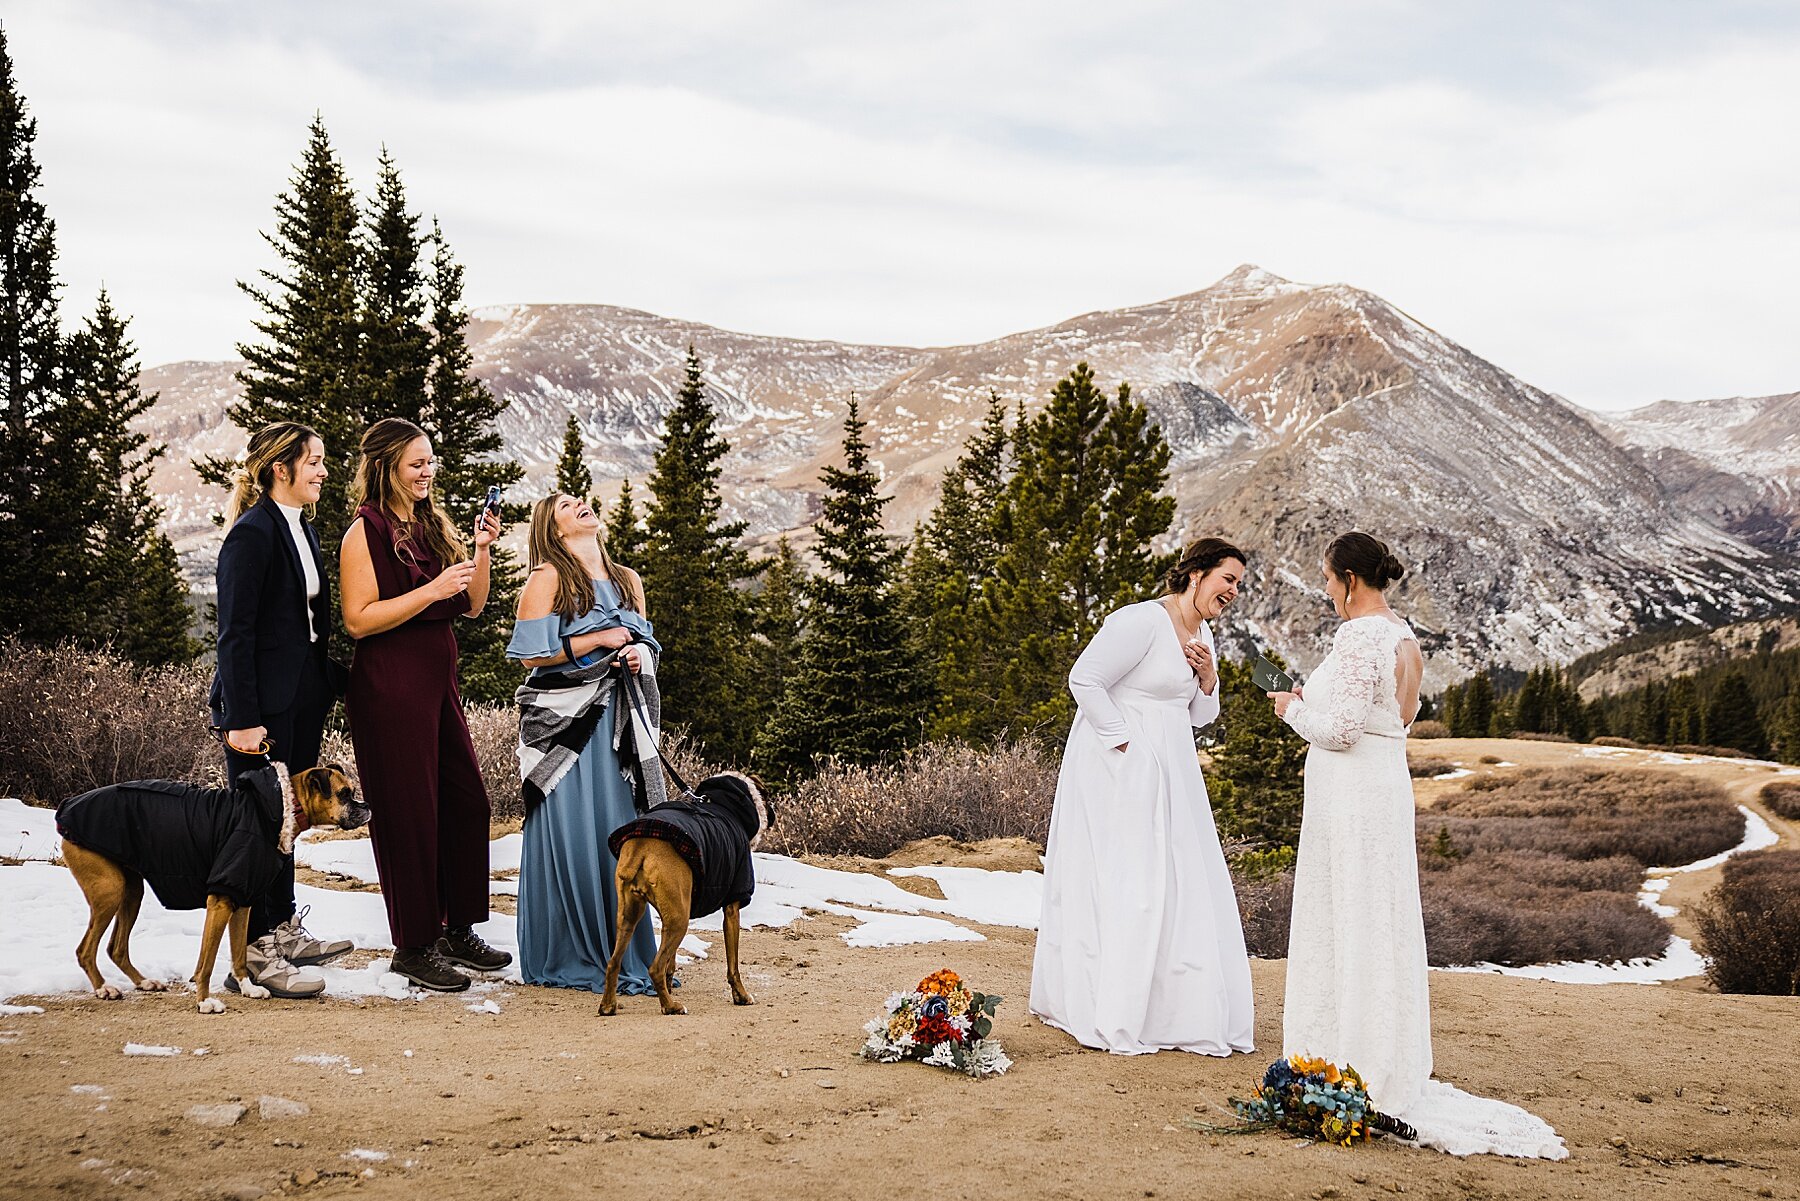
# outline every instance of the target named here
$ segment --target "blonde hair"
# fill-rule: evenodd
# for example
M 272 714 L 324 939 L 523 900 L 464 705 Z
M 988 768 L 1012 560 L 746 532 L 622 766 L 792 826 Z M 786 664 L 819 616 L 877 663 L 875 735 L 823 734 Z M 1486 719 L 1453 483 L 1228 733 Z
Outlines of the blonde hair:
M 316 439 L 322 441 L 314 430 L 300 423 L 284 421 L 261 426 L 250 437 L 243 462 L 234 475 L 224 523 L 230 526 L 271 491 L 275 482 L 274 469 L 277 464 L 288 466 L 291 477 L 298 463 L 307 456 L 311 442 Z
M 535 504 L 531 517 L 528 542 L 528 566 L 531 571 L 547 565 L 556 571 L 558 579 L 553 607 L 564 619 L 571 621 L 592 609 L 596 602 L 594 586 L 587 569 L 574 554 L 556 528 L 556 505 L 564 493 L 553 493 Z M 624 569 L 614 562 L 608 552 L 603 534 L 597 530 L 595 536 L 604 573 L 619 595 L 621 607 L 637 610 L 635 591 Z
M 416 439 L 427 436 L 419 426 L 402 418 L 391 417 L 378 420 L 363 433 L 359 448 L 360 454 L 351 487 L 350 500 L 352 511 L 366 502 L 396 521 L 401 527 L 395 539 L 396 550 L 415 541 L 444 568 L 468 557 L 468 547 L 448 518 L 436 506 L 432 494 L 410 503 L 411 521 L 402 517 L 409 507 L 402 499 L 397 475 L 407 447 Z

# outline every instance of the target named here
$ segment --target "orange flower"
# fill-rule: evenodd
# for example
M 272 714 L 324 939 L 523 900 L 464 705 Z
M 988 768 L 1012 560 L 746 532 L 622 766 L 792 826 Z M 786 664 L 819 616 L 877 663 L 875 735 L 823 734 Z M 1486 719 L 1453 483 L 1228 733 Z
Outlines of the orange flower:
M 947 968 L 938 970 L 921 981 L 917 991 L 927 996 L 948 996 L 962 989 L 961 978 L 955 973 Z

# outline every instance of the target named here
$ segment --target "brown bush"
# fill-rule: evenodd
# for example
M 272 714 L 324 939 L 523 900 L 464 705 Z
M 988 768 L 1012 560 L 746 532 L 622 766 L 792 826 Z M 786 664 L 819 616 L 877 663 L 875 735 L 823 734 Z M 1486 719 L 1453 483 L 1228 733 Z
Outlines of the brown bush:
M 519 712 L 513 705 L 465 704 L 465 714 L 482 779 L 489 798 L 492 821 L 501 822 L 523 817 L 523 805 L 517 755 L 519 740 Z
M 787 854 L 843 854 L 880 858 L 919 838 L 943 835 L 965 842 L 997 837 L 1022 837 L 1042 845 L 1046 840 L 1058 769 L 1057 759 L 1033 742 L 1021 741 L 986 749 L 934 744 L 915 749 L 893 766 L 830 766 L 778 801 L 778 819 L 764 849 Z
M 1572 738 L 1561 733 L 1514 730 L 1509 736 L 1514 739 L 1521 740 L 1562 743 L 1567 744 L 1576 741 Z
M 1289 871 L 1272 876 L 1255 877 L 1233 874 L 1233 880 L 1249 955 L 1267 959 L 1278 959 L 1287 957 L 1293 886 L 1293 873 Z
M 1410 737 L 1414 739 L 1440 739 L 1452 737 L 1449 727 L 1442 722 L 1430 719 L 1426 719 L 1415 722 L 1411 728 Z
M 1668 924 L 1636 902 L 1643 868 L 1626 856 L 1580 861 L 1532 852 L 1475 853 L 1451 860 L 1421 853 L 1421 898 L 1424 909 L 1428 957 L 1433 965 L 1491 962 L 1509 965 L 1565 961 L 1628 959 L 1660 955 L 1671 936 Z M 1420 822 L 1421 844 L 1428 826 Z
M 1410 776 L 1415 779 L 1436 777 L 1457 770 L 1457 764 L 1445 759 L 1427 756 L 1409 757 L 1408 764 Z
M 1707 976 L 1719 992 L 1768 995 L 1800 995 L 1800 850 L 1769 850 L 1728 860 L 1724 866 L 1721 883 L 1690 911 L 1698 929 L 1700 949 L 1708 956 Z
M 1489 754 L 1485 754 L 1479 757 L 1478 762 L 1484 765 L 1496 765 L 1504 762 L 1500 756 Z
M 1634 749 L 1641 749 L 1643 744 L 1628 738 L 1606 735 L 1591 738 L 1593 745 Z
M 1800 820 L 1800 782 L 1786 781 L 1774 781 L 1764 785 L 1759 794 L 1761 801 L 1772 811 L 1781 817 L 1790 820 Z
M 1598 766 L 1531 769 L 1472 778 L 1462 789 L 1441 800 L 1432 812 L 1440 818 L 1472 820 L 1466 829 L 1452 831 L 1467 851 L 1532 851 L 1584 860 L 1626 855 L 1646 867 L 1681 865 L 1733 848 L 1742 839 L 1745 820 L 1718 785 L 1667 772 L 1622 770 Z
M 211 670 L 200 666 L 141 669 L 112 652 L 66 644 L 48 648 L 8 639 L 0 642 L 0 794 L 53 805 L 70 796 L 121 780 L 164 778 L 214 784 L 223 783 L 223 752 L 210 733 L 206 702 Z
M 1740 759 L 1754 759 L 1756 756 L 1736 748 L 1691 744 L 1677 744 L 1653 747 L 1653 749 L 1677 754 Z

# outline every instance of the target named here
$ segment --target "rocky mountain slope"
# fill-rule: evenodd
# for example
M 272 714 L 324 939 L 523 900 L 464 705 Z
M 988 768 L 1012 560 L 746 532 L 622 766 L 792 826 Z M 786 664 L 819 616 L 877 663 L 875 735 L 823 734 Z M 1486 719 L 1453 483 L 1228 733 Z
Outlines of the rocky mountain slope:
M 1345 286 L 1301 286 L 1246 265 L 1205 290 L 1151 305 L 1101 312 L 975 345 L 932 349 L 838 344 L 749 335 L 607 306 L 505 306 L 478 311 L 470 332 L 478 372 L 508 403 L 502 433 L 539 488 L 548 479 L 569 413 L 580 421 L 603 495 L 627 475 L 641 484 L 690 343 L 701 353 L 732 451 L 724 465 L 727 502 L 760 538 L 805 527 L 818 514 L 818 467 L 836 456 L 846 398 L 859 396 L 889 493 L 889 527 L 903 534 L 932 507 L 938 477 L 983 413 L 990 390 L 1033 411 L 1074 363 L 1087 360 L 1107 387 L 1128 380 L 1171 439 L 1178 533 L 1225 532 L 1252 551 L 1252 585 L 1219 631 L 1233 646 L 1274 645 L 1309 667 L 1324 651 L 1331 619 L 1318 579 L 1318 553 L 1331 534 L 1353 526 L 1378 532 L 1413 568 L 1395 600 L 1416 622 L 1439 683 L 1479 664 L 1560 661 L 1605 645 L 1643 625 L 1746 618 L 1800 601 L 1800 577 L 1783 541 L 1742 516 L 1737 442 L 1704 460 L 1687 448 L 1708 475 L 1691 483 L 1646 448 L 1659 418 L 1604 422 L 1505 373 L 1371 294 Z M 171 504 L 171 523 L 196 574 L 204 574 L 218 535 L 205 518 L 219 499 L 198 489 L 186 460 L 242 445 L 223 417 L 236 364 L 184 364 L 148 370 L 144 383 L 162 393 L 145 426 L 172 447 L 157 484 Z M 1800 472 L 1800 457 L 1763 432 L 1768 421 L 1796 422 L 1792 406 L 1739 422 L 1744 447 Z

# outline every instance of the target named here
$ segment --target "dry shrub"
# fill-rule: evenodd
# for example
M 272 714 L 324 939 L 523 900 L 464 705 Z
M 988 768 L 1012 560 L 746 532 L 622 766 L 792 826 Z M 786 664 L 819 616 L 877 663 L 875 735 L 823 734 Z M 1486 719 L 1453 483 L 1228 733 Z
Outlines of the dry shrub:
M 210 733 L 206 701 L 211 671 L 199 666 L 141 669 L 115 653 L 65 644 L 47 648 L 10 639 L 0 641 L 0 793 L 50 805 L 76 794 L 123 780 L 162 778 L 213 784 L 223 783 L 223 752 Z
M 1528 731 L 1515 731 L 1510 734 L 1512 739 L 1522 740 L 1561 743 L 1574 743 L 1574 739 L 1561 733 Z
M 1479 757 L 1478 762 L 1483 765 L 1496 765 L 1504 762 L 1500 756 L 1489 754 L 1485 754 Z
M 764 849 L 786 854 L 886 856 L 912 840 L 941 835 L 965 842 L 1000 837 L 1021 837 L 1042 845 L 1046 840 L 1058 769 L 1055 758 L 1034 742 L 1017 741 L 985 749 L 932 743 L 907 753 L 898 764 L 874 766 L 831 765 L 778 801 L 778 818 Z
M 1448 726 L 1442 722 L 1430 719 L 1426 719 L 1415 722 L 1411 728 L 1410 737 L 1414 739 L 1442 739 L 1451 737 L 1451 732 Z
M 1800 782 L 1784 781 L 1774 781 L 1764 785 L 1759 794 L 1761 801 L 1773 812 L 1784 819 L 1793 820 L 1800 820 Z
M 1268 959 L 1285 958 L 1287 954 L 1293 890 L 1293 873 L 1289 871 L 1272 876 L 1256 877 L 1234 874 L 1233 879 L 1248 952 L 1252 956 Z
M 1747 752 L 1736 748 L 1691 744 L 1675 744 L 1649 748 L 1677 754 L 1722 758 L 1753 759 L 1757 757 Z
M 1660 955 L 1671 933 L 1665 922 L 1636 902 L 1643 867 L 1625 856 L 1579 861 L 1531 851 L 1468 855 L 1447 861 L 1441 856 L 1421 853 L 1421 891 L 1429 962 L 1438 965 L 1490 962 L 1513 965 L 1545 962 L 1626 959 Z M 1421 843 L 1427 826 L 1420 822 Z
M 1457 766 L 1454 762 L 1440 758 L 1425 756 L 1409 757 L 1408 764 L 1410 776 L 1415 779 L 1436 777 L 1457 770 Z
M 488 795 L 492 821 L 501 822 L 524 817 L 517 751 L 519 740 L 519 713 L 515 706 L 473 703 L 465 705 L 465 714 L 483 783 Z
M 1733 848 L 1743 837 L 1745 821 L 1720 786 L 1673 773 L 1578 766 L 1524 769 L 1518 772 L 1474 777 L 1460 791 L 1442 799 L 1432 812 L 1436 817 L 1475 819 L 1465 830 L 1452 832 L 1466 852 L 1531 851 L 1584 860 L 1624 855 L 1647 867 L 1681 865 Z
M 1591 739 L 1592 744 L 1602 746 L 1635 749 L 1642 749 L 1643 744 L 1629 738 L 1607 735 L 1602 735 Z
M 1720 992 L 1768 995 L 1800 995 L 1800 850 L 1770 850 L 1727 860 L 1719 883 L 1691 913 L 1698 929 L 1700 949 L 1708 956 L 1707 977 Z

